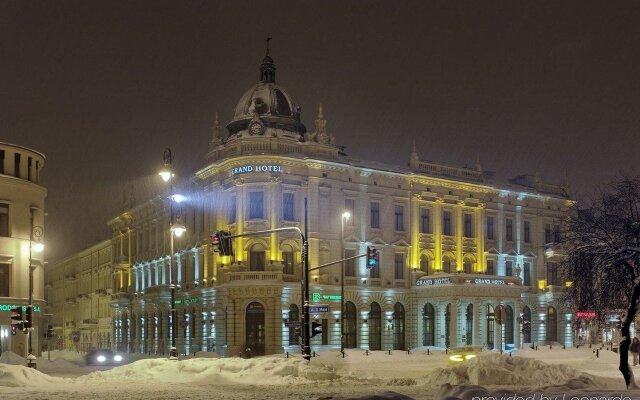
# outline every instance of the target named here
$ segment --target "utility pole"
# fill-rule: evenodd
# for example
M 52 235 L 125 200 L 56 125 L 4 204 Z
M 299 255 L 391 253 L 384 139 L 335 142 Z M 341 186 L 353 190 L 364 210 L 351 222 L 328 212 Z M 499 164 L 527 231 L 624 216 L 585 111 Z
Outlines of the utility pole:
M 303 358 L 309 361 L 311 357 L 310 345 L 309 308 L 309 274 L 308 251 L 308 212 L 307 199 L 305 196 L 304 205 L 304 221 L 303 250 L 302 250 L 304 274 L 304 291 L 303 322 L 303 344 L 302 348 Z

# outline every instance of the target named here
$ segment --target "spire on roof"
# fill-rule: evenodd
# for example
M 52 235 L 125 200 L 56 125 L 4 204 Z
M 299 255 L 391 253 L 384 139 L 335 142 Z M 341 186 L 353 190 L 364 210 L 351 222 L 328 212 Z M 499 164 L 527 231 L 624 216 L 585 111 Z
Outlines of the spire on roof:
M 269 35 L 266 40 L 267 45 L 265 57 L 263 58 L 262 63 L 260 67 L 260 81 L 264 83 L 275 83 L 275 72 L 276 68 L 273 60 L 270 56 L 270 52 L 269 43 L 272 39 Z

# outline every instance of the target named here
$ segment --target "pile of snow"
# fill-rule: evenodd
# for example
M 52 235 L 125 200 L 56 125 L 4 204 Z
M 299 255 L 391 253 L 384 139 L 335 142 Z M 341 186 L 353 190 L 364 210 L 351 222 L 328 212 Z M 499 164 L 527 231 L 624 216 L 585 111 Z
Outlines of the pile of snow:
M 301 358 L 293 358 L 271 357 L 267 356 L 247 360 L 239 358 L 199 358 L 176 361 L 160 358 L 140 360 L 130 364 L 114 368 L 107 371 L 97 371 L 85 376 L 78 377 L 76 381 L 81 383 L 137 381 L 154 382 L 175 382 L 238 383 L 260 385 L 275 385 L 314 381 L 328 381 L 339 379 L 340 376 L 333 367 L 326 366 L 320 363 L 309 363 Z
M 57 383 L 65 383 L 69 381 L 68 379 L 53 377 L 34 369 L 19 365 L 0 364 L 0 387 L 18 387 L 38 385 Z
M 17 355 L 17 354 L 10 351 L 4 351 L 0 356 L 0 363 L 4 364 L 15 365 L 26 365 L 26 360 L 24 357 Z
M 452 367 L 436 369 L 425 378 L 428 385 L 442 385 L 446 384 L 461 385 L 503 386 L 537 388 L 555 386 L 561 386 L 573 389 L 588 388 L 602 388 L 617 387 L 620 383 L 609 379 L 588 374 L 566 365 L 560 364 L 550 364 L 530 358 L 522 357 L 513 357 L 492 353 L 484 353 L 468 361 Z

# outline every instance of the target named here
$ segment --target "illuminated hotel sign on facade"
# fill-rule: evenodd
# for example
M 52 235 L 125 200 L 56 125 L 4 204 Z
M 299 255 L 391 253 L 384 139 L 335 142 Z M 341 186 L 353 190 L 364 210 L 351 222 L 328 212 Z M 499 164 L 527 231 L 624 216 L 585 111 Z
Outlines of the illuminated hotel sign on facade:
M 437 278 L 435 279 L 418 279 L 416 282 L 416 286 L 446 285 L 454 283 L 472 284 L 489 285 L 505 285 L 506 283 L 504 279 L 480 278 L 470 279 L 466 279 L 462 282 L 452 282 L 450 278 Z
M 237 167 L 232 168 L 230 172 L 230 176 L 247 173 L 252 173 L 269 172 L 282 173 L 282 166 L 278 165 L 271 165 L 259 164 L 257 165 L 248 165 Z

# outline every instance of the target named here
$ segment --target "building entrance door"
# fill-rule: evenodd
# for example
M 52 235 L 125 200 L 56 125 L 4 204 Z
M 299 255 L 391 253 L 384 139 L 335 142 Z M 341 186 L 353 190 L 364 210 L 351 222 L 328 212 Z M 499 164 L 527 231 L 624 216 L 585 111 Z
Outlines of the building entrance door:
M 253 302 L 246 307 L 245 324 L 245 347 L 251 349 L 251 354 L 256 355 L 265 355 L 265 312 L 264 307 L 261 303 Z

